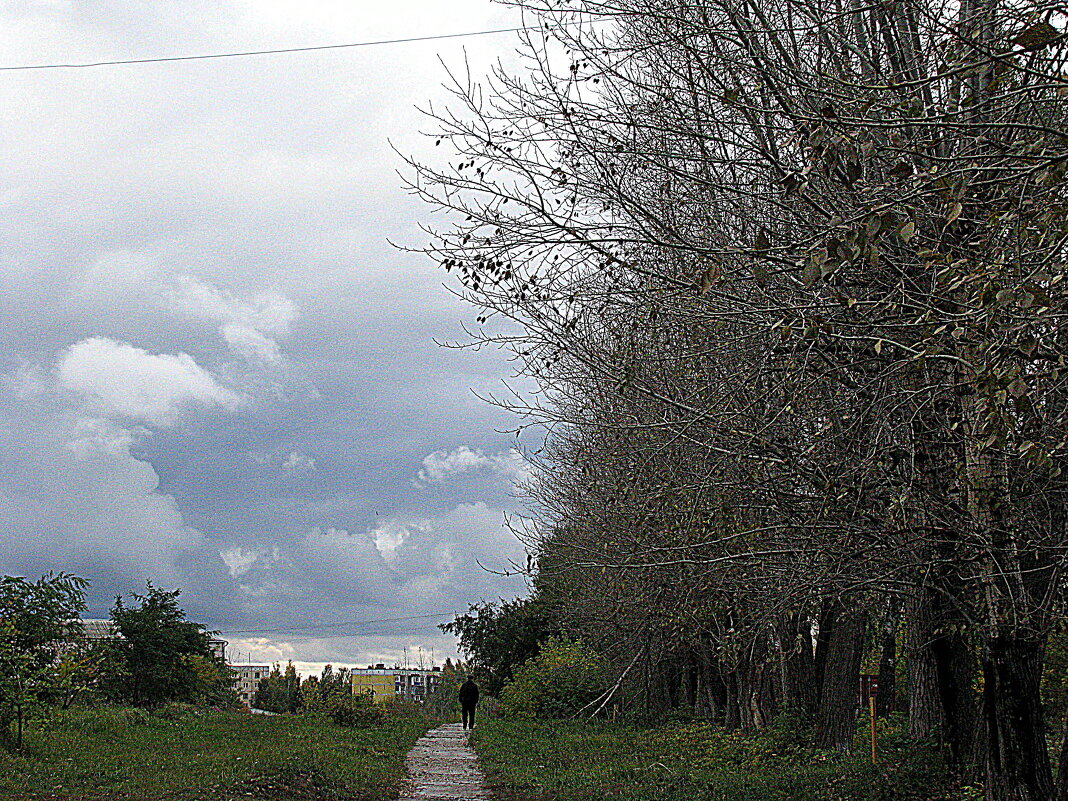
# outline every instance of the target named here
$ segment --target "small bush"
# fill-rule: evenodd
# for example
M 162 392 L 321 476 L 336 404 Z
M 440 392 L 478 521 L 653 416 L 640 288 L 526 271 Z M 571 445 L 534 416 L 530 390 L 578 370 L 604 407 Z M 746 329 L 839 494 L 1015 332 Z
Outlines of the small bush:
M 381 723 L 384 718 L 384 711 L 375 705 L 371 697 L 363 694 L 348 694 L 336 696 L 332 701 L 330 712 L 331 717 L 336 724 L 347 727 L 361 729 L 371 728 Z
M 56 712 L 48 723 L 48 729 L 60 728 L 83 732 L 94 733 L 150 724 L 153 718 L 146 709 L 104 705 L 97 707 L 77 707 L 67 710 Z
M 602 659 L 579 640 L 573 640 L 562 637 L 552 637 L 539 654 L 526 662 L 516 673 L 514 680 L 504 688 L 501 697 L 501 713 L 507 717 L 530 718 L 560 718 L 572 716 L 595 699 L 604 690 L 605 671 Z

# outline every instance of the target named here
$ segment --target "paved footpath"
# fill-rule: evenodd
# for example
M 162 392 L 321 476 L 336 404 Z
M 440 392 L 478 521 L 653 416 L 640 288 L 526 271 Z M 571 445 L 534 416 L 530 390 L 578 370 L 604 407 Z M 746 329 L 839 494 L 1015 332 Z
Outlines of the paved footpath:
M 474 750 L 467 744 L 467 734 L 459 723 L 445 725 L 429 731 L 418 741 L 409 754 L 406 762 L 409 779 L 409 788 L 399 801 L 488 801 L 492 798 L 480 768 Z

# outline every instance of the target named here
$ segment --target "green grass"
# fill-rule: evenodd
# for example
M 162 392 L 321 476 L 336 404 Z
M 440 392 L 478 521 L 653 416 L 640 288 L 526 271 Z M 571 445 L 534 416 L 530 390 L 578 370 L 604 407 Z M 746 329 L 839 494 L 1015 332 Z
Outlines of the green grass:
M 600 723 L 487 720 L 476 729 L 473 741 L 490 780 L 502 801 L 715 801 L 931 801 L 953 797 L 946 771 L 937 755 L 884 731 L 883 757 L 875 767 L 867 756 L 839 756 L 811 750 L 785 729 L 770 730 L 757 736 L 729 735 L 707 723 L 669 724 L 656 728 L 640 728 L 622 724 Z
M 375 729 L 357 730 L 338 727 L 325 717 L 248 715 L 234 712 L 183 711 L 161 715 L 130 708 L 72 709 L 28 730 L 22 752 L 0 750 L 0 798 L 63 801 L 204 801 L 298 799 L 365 801 L 394 798 L 404 775 L 404 756 L 430 724 L 418 715 L 394 716 Z

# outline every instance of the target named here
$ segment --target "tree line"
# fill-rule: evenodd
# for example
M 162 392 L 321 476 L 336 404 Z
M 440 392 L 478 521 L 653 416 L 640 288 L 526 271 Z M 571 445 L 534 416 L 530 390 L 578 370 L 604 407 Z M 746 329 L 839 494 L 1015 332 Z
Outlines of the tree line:
M 375 700 L 371 694 L 357 691 L 353 686 L 351 669 L 345 667 L 335 668 L 330 664 L 325 665 L 319 676 L 310 674 L 302 679 L 291 661 L 284 667 L 276 663 L 264 678 L 260 679 L 252 699 L 252 707 L 280 714 L 327 714 L 339 725 L 361 728 L 377 725 L 388 715 L 413 715 L 421 711 L 435 717 L 454 717 L 459 708 L 456 691 L 462 680 L 464 666 L 447 658 L 438 675 L 438 686 L 424 697 L 420 704 L 398 696 L 384 702 Z
M 75 703 L 119 703 L 150 707 L 173 702 L 230 708 L 238 705 L 231 672 L 210 645 L 211 637 L 202 624 L 187 620 L 178 602 L 179 590 L 165 591 L 149 583 L 144 595 L 133 593 L 131 603 L 118 596 L 109 616 L 113 635 L 93 640 L 86 638 L 79 616 L 85 611 L 86 579 L 64 573 L 50 573 L 34 581 L 9 575 L 0 577 L 0 740 L 10 740 L 21 748 L 24 723 L 55 707 L 66 708 Z
M 335 671 L 332 665 L 326 665 L 319 676 L 311 674 L 302 680 L 291 661 L 284 669 L 278 664 L 273 665 L 269 673 L 259 681 L 252 699 L 252 707 L 278 713 L 331 712 L 339 702 L 353 695 L 349 668 L 342 667 Z
M 411 190 L 448 216 L 427 248 L 478 312 L 470 345 L 497 345 L 512 354 L 520 381 L 499 403 L 515 411 L 535 472 L 527 488 L 534 514 L 525 528 L 538 600 L 614 665 L 613 697 L 632 709 L 690 707 L 742 729 L 760 728 L 785 712 L 797 716 L 823 748 L 851 748 L 859 673 L 878 672 L 886 712 L 899 674 L 910 734 L 941 743 L 956 771 L 982 773 L 990 799 L 1068 799 L 1068 767 L 1055 785 L 1046 741 L 1062 729 L 1043 706 L 1041 688 L 1048 654 L 1064 627 L 1066 522 L 1066 182 L 1068 131 L 1065 18 L 1055 5 L 1036 2 L 907 0 L 870 4 L 837 0 L 518 0 L 529 21 L 516 68 L 498 67 L 483 81 L 456 73 L 450 107 L 429 111 L 443 158 L 412 160 Z

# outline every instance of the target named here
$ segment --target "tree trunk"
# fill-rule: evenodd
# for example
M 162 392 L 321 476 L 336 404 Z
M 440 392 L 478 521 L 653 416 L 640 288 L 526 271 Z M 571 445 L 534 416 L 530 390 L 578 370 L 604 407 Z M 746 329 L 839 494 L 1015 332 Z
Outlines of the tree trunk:
M 757 701 L 765 725 L 769 724 L 778 717 L 782 708 L 781 672 L 775 668 L 780 654 L 776 654 L 774 660 L 769 647 L 765 660 L 761 667 L 761 671 Z
M 821 702 L 824 676 L 832 630 L 834 629 L 840 608 L 837 602 L 825 601 L 820 611 L 819 616 L 813 667 L 815 690 L 815 699 L 817 710 Z
M 764 682 L 764 662 L 760 654 L 754 653 L 755 645 L 746 649 L 745 656 L 740 659 L 735 674 L 737 678 L 738 705 L 740 726 L 743 731 L 749 732 L 764 728 L 767 722 L 764 714 L 761 694 Z
M 897 641 L 900 605 L 895 599 L 888 604 L 887 612 L 882 629 L 882 638 L 878 674 L 878 686 L 876 698 L 876 714 L 880 717 L 886 718 L 894 709 L 896 693 Z
M 950 624 L 945 633 L 938 637 L 933 644 L 938 680 L 938 689 L 945 720 L 945 740 L 949 750 L 950 764 L 959 771 L 967 772 L 970 768 L 978 768 L 976 750 L 980 742 L 978 731 L 977 699 L 973 687 L 975 683 L 975 660 L 959 632 L 952 627 L 960 621 L 954 615 L 946 614 Z
M 931 645 L 935 637 L 931 606 L 930 591 L 922 587 L 917 590 L 917 596 L 909 600 L 907 609 L 908 619 L 908 711 L 909 733 L 912 738 L 923 740 L 940 738 L 945 726 L 945 717 L 938 689 L 938 670 L 934 652 Z
M 803 720 L 810 721 L 814 719 L 817 709 L 817 689 L 810 620 L 803 616 L 789 616 L 785 622 L 781 636 L 783 651 L 783 704 L 786 710 L 799 714 Z
M 702 682 L 702 690 L 700 697 L 706 708 L 708 717 L 715 720 L 725 723 L 727 700 L 727 690 L 720 664 L 709 655 L 707 651 L 702 651 L 701 660 Z
M 979 744 L 974 685 L 974 658 L 958 631 L 962 622 L 954 611 L 947 609 L 941 594 L 929 587 L 919 587 L 907 607 L 909 632 L 909 732 L 912 737 L 937 741 L 947 746 L 951 765 L 959 771 L 978 766 L 976 750 Z
M 816 745 L 821 748 L 848 751 L 852 750 L 855 728 L 860 669 L 865 635 L 866 615 L 861 610 L 840 613 L 829 635 L 816 729 Z
M 725 727 L 728 732 L 735 731 L 741 726 L 741 718 L 739 704 L 738 675 L 737 670 L 733 670 L 725 676 L 726 694 Z
M 991 638 L 986 642 L 982 665 L 984 682 L 983 709 L 987 743 L 986 756 L 987 801 L 1053 801 L 1054 789 L 1050 761 L 1048 756 L 1042 707 L 1039 692 L 1042 662 L 1042 642 L 1036 638 L 1011 638 L 1003 636 Z
M 684 665 L 679 677 L 680 684 L 679 691 L 679 705 L 691 712 L 696 712 L 696 693 L 698 681 L 692 651 L 687 651 Z
M 975 534 L 985 549 L 982 587 L 986 622 L 982 651 L 983 699 L 982 708 L 986 748 L 986 792 L 988 801 L 1053 801 L 1054 787 L 1046 741 L 1040 690 L 1044 643 L 1044 625 L 1043 586 L 1049 572 L 1025 565 L 1013 520 L 1014 506 L 1008 478 L 1009 457 L 1004 451 L 984 446 L 980 438 L 987 433 L 984 408 L 974 391 L 964 394 L 968 437 L 965 446 L 969 509 Z

